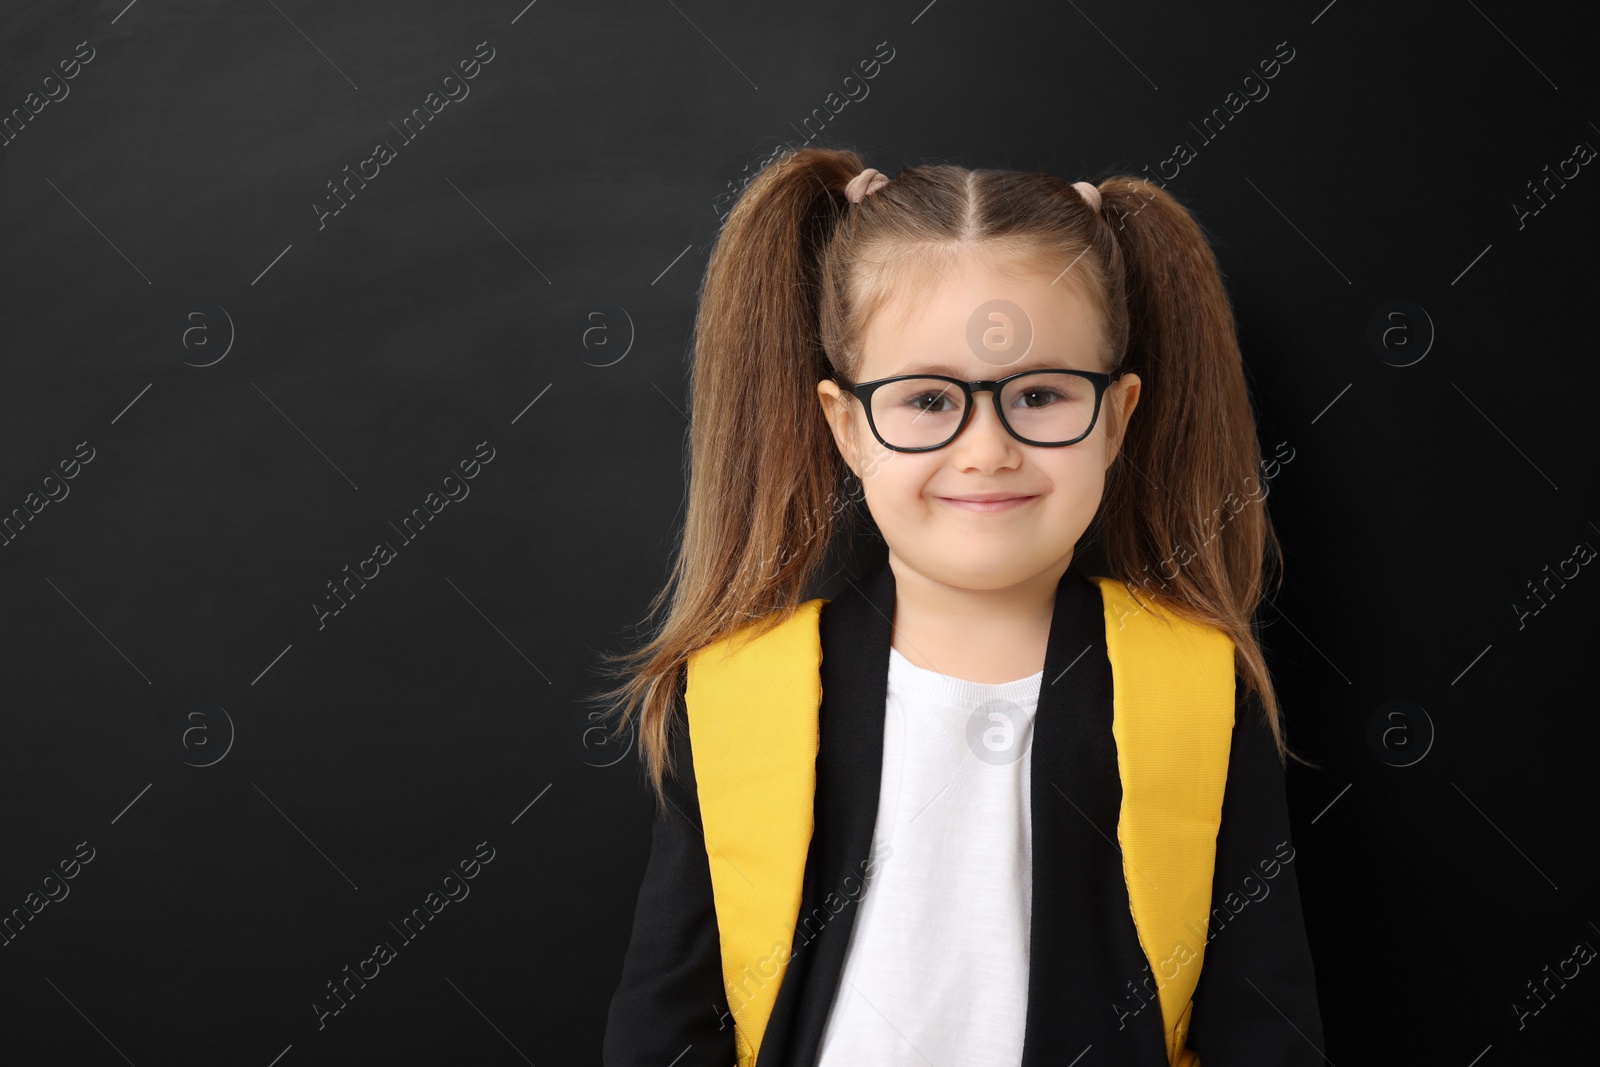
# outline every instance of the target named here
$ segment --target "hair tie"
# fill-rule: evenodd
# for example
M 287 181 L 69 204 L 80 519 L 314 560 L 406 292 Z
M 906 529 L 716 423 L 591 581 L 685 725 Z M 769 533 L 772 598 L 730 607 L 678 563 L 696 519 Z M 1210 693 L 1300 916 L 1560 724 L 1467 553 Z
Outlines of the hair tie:
M 1096 186 L 1086 181 L 1073 182 L 1073 188 L 1077 190 L 1088 205 L 1096 212 L 1100 212 L 1101 202 L 1100 193 Z
M 874 168 L 866 167 L 848 183 L 845 189 L 845 194 L 850 201 L 859 204 L 866 196 L 875 192 L 888 182 L 889 178 Z

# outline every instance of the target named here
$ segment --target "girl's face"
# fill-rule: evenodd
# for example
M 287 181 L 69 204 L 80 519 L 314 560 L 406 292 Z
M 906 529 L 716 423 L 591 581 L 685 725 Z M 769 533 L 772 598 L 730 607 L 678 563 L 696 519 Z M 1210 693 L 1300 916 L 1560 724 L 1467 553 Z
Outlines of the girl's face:
M 1053 448 L 1025 444 L 1009 434 L 997 416 L 991 393 L 975 391 L 973 411 L 957 438 L 938 450 L 916 453 L 888 450 L 874 437 L 860 402 L 829 379 L 818 383 L 818 394 L 842 456 L 862 483 L 865 501 L 888 546 L 892 563 L 937 583 L 972 590 L 1006 589 L 1053 571 L 1059 578 L 1100 505 L 1107 469 L 1115 457 L 1139 392 L 1138 377 L 1127 373 L 1107 389 L 1091 434 L 1075 444 Z M 1003 274 L 988 257 L 968 255 L 941 264 L 923 301 L 892 299 L 869 323 L 856 381 L 867 382 L 896 375 L 931 371 L 971 380 L 994 380 L 1031 368 L 1060 368 L 1106 372 L 1100 325 L 1092 306 L 1067 281 L 1012 260 Z M 1028 498 L 1001 510 L 978 510 L 951 499 L 998 494 Z

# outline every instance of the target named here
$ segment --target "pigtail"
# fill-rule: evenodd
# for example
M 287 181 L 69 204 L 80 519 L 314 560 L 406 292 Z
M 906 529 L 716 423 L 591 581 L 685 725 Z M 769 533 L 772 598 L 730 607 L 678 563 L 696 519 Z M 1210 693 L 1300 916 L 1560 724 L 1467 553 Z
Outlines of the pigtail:
M 839 218 L 850 206 L 843 188 L 862 168 L 860 157 L 849 151 L 803 148 L 783 155 L 754 176 L 727 217 L 710 257 L 699 298 L 690 386 L 691 418 L 687 505 L 683 536 L 668 582 L 651 605 L 654 616 L 670 594 L 671 606 L 656 636 L 641 648 L 606 660 L 627 663 L 628 681 L 598 698 L 620 706 L 619 735 L 636 704 L 639 754 L 659 802 L 670 765 L 667 740 L 684 665 L 692 653 L 761 619 L 761 632 L 791 616 L 834 540 L 842 507 L 843 481 L 849 470 L 837 452 L 817 397 L 816 384 L 831 373 L 818 333 L 819 263 Z
M 1189 617 L 1225 630 L 1234 641 L 1236 667 L 1248 690 L 1260 695 L 1280 754 L 1287 756 L 1276 696 L 1254 627 L 1270 548 L 1273 574 L 1281 584 L 1282 550 L 1262 501 L 1261 457 L 1232 308 L 1211 246 L 1191 213 L 1161 187 L 1139 178 L 1117 177 L 1101 182 L 1102 216 L 1113 237 L 1125 295 L 1127 344 L 1120 370 L 1135 372 L 1141 381 L 1139 402 L 1117 461 L 1111 466 L 1098 520 L 1108 572 L 1130 584 L 1137 597 L 1156 597 Z

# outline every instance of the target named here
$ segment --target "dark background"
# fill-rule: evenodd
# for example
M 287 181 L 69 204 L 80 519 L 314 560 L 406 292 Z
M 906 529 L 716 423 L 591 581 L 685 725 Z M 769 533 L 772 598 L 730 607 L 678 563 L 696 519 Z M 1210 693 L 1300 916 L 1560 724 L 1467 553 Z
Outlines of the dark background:
M 1069 179 L 1160 172 L 1213 236 L 1235 302 L 1266 454 L 1286 455 L 1268 503 L 1287 547 L 1286 584 L 1262 618 L 1294 745 L 1321 768 L 1289 771 L 1298 865 L 1332 1063 L 1549 1064 L 1591 1047 L 1600 976 L 1592 963 L 1535 1002 L 1527 987 L 1600 938 L 1594 853 L 1596 568 L 1574 552 L 1599 543 L 1593 298 L 1600 177 L 1573 146 L 1600 146 L 1594 17 L 1555 3 L 971 4 L 502 3 L 112 2 L 7 3 L 0 18 L 0 116 L 13 116 L 0 151 L 0 517 L 23 508 L 1 547 L 0 916 L 66 889 L 0 946 L 1 1060 L 20 1063 L 597 1063 L 606 1005 L 619 975 L 653 815 L 634 757 L 589 732 L 598 653 L 632 645 L 681 523 L 688 349 L 698 283 L 728 199 L 775 148 L 807 138 L 854 147 L 887 175 L 919 161 L 1046 170 Z M 491 858 L 412 943 L 390 931 L 479 846 Z M 387 938 L 399 951 L 346 1008 L 317 1022 L 328 985 Z M 493 53 L 410 142 L 395 127 L 477 52 Z M 313 207 L 382 140 L 395 156 L 331 218 Z M 339 612 L 328 587 L 383 540 L 397 552 Z M 458 495 L 408 541 L 395 527 L 446 489 Z M 1265 85 L 1218 133 L 1197 129 L 1211 110 Z M 1572 161 L 1540 211 L 1527 186 Z M 1245 82 L 1262 61 L 1293 51 L 1270 81 Z M 482 448 L 474 479 L 445 481 Z M 857 64 L 893 52 L 867 81 Z

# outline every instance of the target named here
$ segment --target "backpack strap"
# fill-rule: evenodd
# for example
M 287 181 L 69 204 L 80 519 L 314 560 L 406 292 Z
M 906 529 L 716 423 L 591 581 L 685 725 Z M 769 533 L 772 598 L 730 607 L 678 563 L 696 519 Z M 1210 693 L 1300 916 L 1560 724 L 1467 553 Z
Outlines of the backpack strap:
M 1145 597 L 1141 603 L 1121 580 L 1096 575 L 1105 608 L 1107 649 L 1113 678 L 1113 726 L 1122 790 L 1118 828 L 1131 913 L 1157 985 L 1170 1065 L 1199 1064 L 1197 1055 L 1185 1047 L 1193 996 L 1199 978 L 1207 934 L 1217 838 L 1231 746 L 1235 701 L 1234 645 L 1227 633 L 1185 618 Z
M 792 950 L 813 824 L 821 687 L 820 599 L 813 599 L 760 637 L 752 625 L 689 656 L 685 702 L 721 945 L 724 981 L 734 1022 L 739 1067 L 753 1067 Z M 1234 715 L 1233 643 L 1226 634 L 1147 601 L 1140 603 L 1121 580 L 1093 576 L 1102 596 L 1113 685 L 1113 725 L 1122 795 L 1117 831 L 1132 916 L 1156 984 L 1171 1067 L 1199 1067 L 1197 1055 L 1185 1046 L 1193 997 L 1201 969 Z
M 813 824 L 821 694 L 820 610 L 827 600 L 820 598 L 801 603 L 790 617 L 757 638 L 751 634 L 758 622 L 691 655 L 687 662 L 685 704 L 720 938 L 725 986 L 734 1022 L 739 1067 L 752 1067 L 792 950 Z

